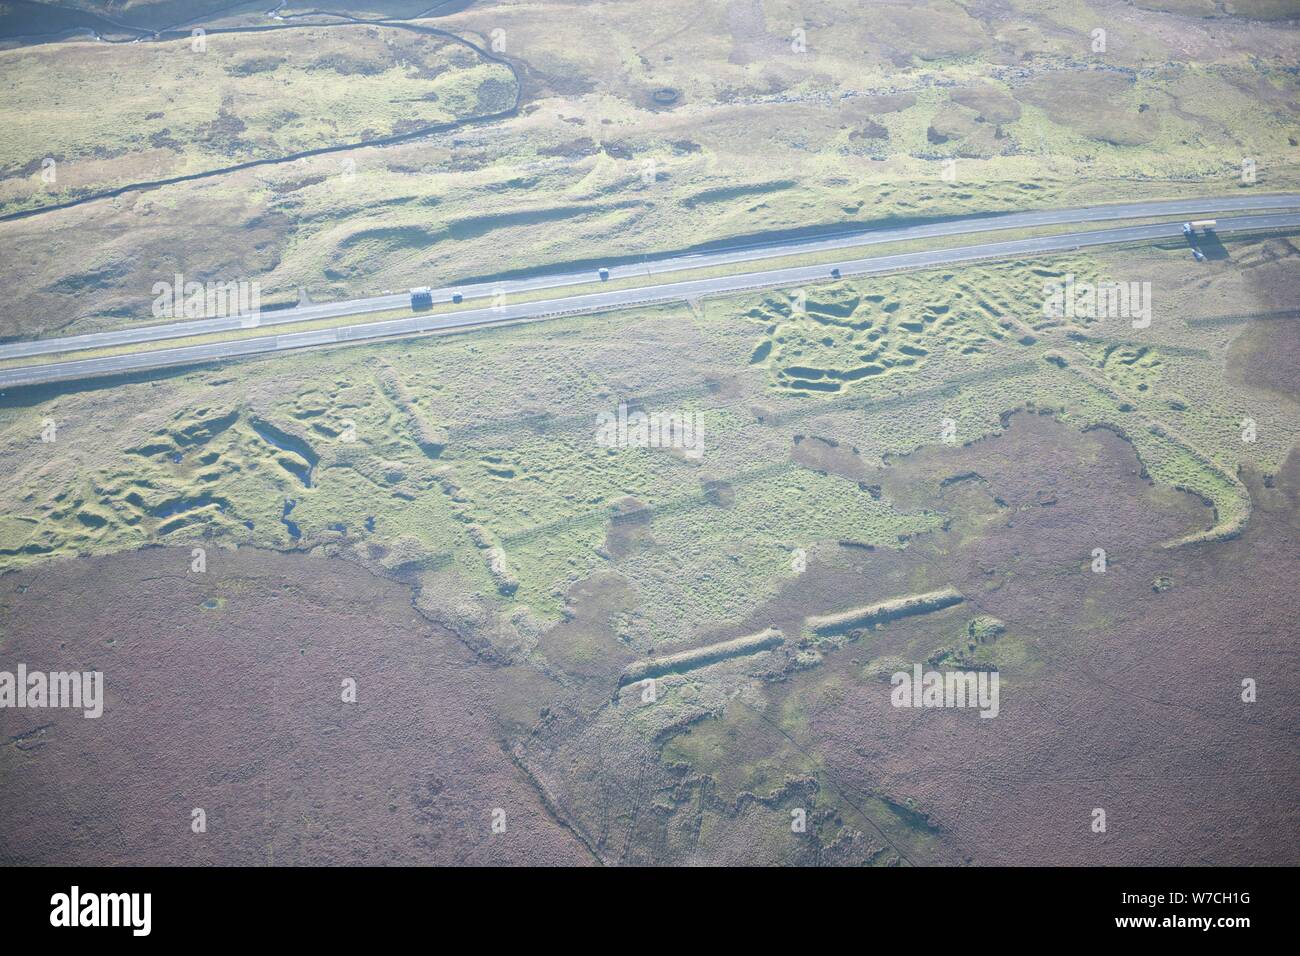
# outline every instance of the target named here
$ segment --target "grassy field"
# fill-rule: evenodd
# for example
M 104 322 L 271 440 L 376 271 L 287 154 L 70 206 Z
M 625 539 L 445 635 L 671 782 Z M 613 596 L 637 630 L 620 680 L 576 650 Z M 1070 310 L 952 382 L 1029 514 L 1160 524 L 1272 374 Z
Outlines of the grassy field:
M 558 262 L 596 264 L 747 235 L 919 217 L 1297 186 L 1294 48 L 1286 27 L 1228 17 L 1206 20 L 1112 4 L 1022 4 L 998 19 L 977 6 L 935 1 L 922 8 L 903 4 L 663 3 L 648 16 L 638 3 L 606 3 L 597 22 L 562 4 L 481 4 L 428 22 L 487 47 L 497 35 L 523 79 L 521 116 L 397 145 L 315 157 L 0 225 L 6 335 L 35 335 L 113 327 L 146 317 L 149 287 L 161 276 L 260 280 L 264 296 L 291 300 L 303 288 L 318 300 L 523 271 Z M 17 129 L 41 119 L 42 129 L 8 139 L 10 176 L 0 187 L 13 207 L 45 197 L 39 162 L 58 148 L 74 151 L 60 169 L 60 187 L 123 180 L 392 129 L 476 105 L 477 90 L 501 91 L 495 66 L 465 64 L 430 78 L 421 75 L 420 37 L 394 28 L 319 26 L 266 35 L 210 36 L 204 67 L 214 82 L 192 106 L 194 122 L 176 123 L 166 71 L 143 90 L 127 81 L 162 62 L 192 63 L 185 42 L 118 46 L 94 51 L 122 92 L 79 123 L 80 101 L 68 92 L 103 75 L 69 66 L 5 72 L 16 84 L 48 74 L 70 122 L 22 105 L 31 97 L 7 97 Z M 388 69 L 371 76 L 340 73 L 325 54 L 334 35 L 364 37 Z M 131 148 L 70 158 L 98 135 Z M 163 131 L 170 143 L 160 150 L 127 130 Z M 226 99 L 225 112 L 247 128 L 231 138 L 219 133 Z M 1093 53 L 1090 24 L 1106 25 L 1107 50 Z M 53 47 L 0 54 L 57 61 Z M 237 76 L 227 71 L 278 59 L 274 69 Z M 455 88 L 444 102 L 421 99 L 441 83 Z M 1240 180 L 1244 158 L 1256 161 L 1255 183 Z M 804 53 L 793 50 L 795 28 L 805 31 Z
M 1128 436 L 1153 479 L 1213 502 L 1221 532 L 1245 517 L 1250 505 L 1235 475 L 1243 461 L 1276 471 L 1294 439 L 1289 402 L 1260 401 L 1225 359 L 1243 325 L 1191 321 L 1194 316 L 1248 316 L 1285 307 L 1295 252 L 1287 239 L 1229 245 L 1252 285 L 1224 267 L 1208 272 L 1180 250 L 1083 254 L 884 277 L 675 305 L 454 336 L 289 355 L 119 387 L 169 398 L 116 409 L 99 401 L 100 388 L 69 392 L 11 418 L 5 436 L 16 463 L 0 544 L 12 563 L 63 554 L 100 553 L 197 534 L 279 548 L 323 542 L 384 564 L 460 580 L 466 595 L 500 590 L 490 556 L 500 550 L 514 588 L 498 602 L 554 621 L 568 586 L 606 565 L 619 533 L 609 510 L 627 499 L 649 507 L 652 546 L 619 556 L 657 611 L 639 624 L 639 641 L 664 647 L 714 623 L 721 625 L 779 585 L 793 549 L 811 541 L 849 539 L 888 548 L 934 526 L 934 516 L 907 512 L 861 490 L 870 468 L 940 440 L 941 422 L 951 418 L 960 445 L 999 431 L 1005 411 L 1027 406 L 1053 412 L 1077 428 L 1111 427 Z M 1062 322 L 1042 316 L 1042 285 L 1069 274 L 1081 282 L 1118 278 L 1152 282 L 1155 317 L 1149 330 L 1107 320 Z M 670 449 L 605 449 L 592 442 L 596 414 L 625 400 L 650 410 L 677 409 L 700 414 L 707 453 L 697 461 Z M 794 449 L 808 435 L 831 438 L 870 464 L 857 481 L 799 466 Z M 92 449 L 76 436 L 106 413 L 125 440 Z M 62 423 L 67 444 L 30 446 L 46 417 Z M 1257 441 L 1244 445 L 1238 434 L 1243 416 L 1257 421 Z M 657 564 L 671 553 L 676 576 Z M 652 356 L 689 356 L 666 366 Z
M 315 149 L 365 141 L 507 109 L 514 101 L 515 80 L 508 69 L 446 39 L 399 29 L 357 25 L 331 29 L 303 26 L 275 31 L 125 45 L 79 42 L 3 51 L 9 135 L 0 151 L 0 213 L 29 209 L 136 182 L 184 176 L 250 161 L 285 157 Z M 54 160 L 53 183 L 44 179 L 46 158 Z

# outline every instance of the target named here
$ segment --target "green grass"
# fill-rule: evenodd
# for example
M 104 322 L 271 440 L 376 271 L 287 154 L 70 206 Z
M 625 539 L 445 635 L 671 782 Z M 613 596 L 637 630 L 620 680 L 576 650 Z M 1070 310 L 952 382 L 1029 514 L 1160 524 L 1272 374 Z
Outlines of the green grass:
M 508 69 L 444 39 L 398 29 L 360 27 L 288 29 L 278 33 L 210 34 L 199 51 L 191 39 L 124 45 L 83 42 L 0 51 L 4 71 L 10 82 L 3 119 L 9 132 L 0 148 L 0 170 L 25 171 L 21 179 L 9 179 L 0 195 L 4 211 L 34 207 L 131 182 L 186 175 L 254 160 L 276 158 L 324 147 L 351 143 L 501 110 L 512 103 L 515 81 Z M 57 161 L 55 183 L 44 183 L 32 162 L 49 156 Z
M 780 42 L 795 11 L 767 11 L 768 24 L 745 27 L 717 9 L 668 0 L 647 17 L 636 3 L 607 3 L 600 22 L 576 24 L 525 6 L 468 10 L 437 24 L 480 40 L 498 26 L 509 36 L 508 50 L 537 84 L 523 114 L 508 121 L 388 148 L 319 157 L 191 187 L 161 190 L 115 205 L 120 233 L 109 234 L 91 207 L 58 221 L 59 255 L 13 270 L 0 285 L 16 329 L 92 330 L 122 325 L 143 289 L 178 266 L 189 275 L 261 279 L 264 296 L 290 297 L 303 286 L 319 301 L 571 262 L 592 264 L 769 231 L 1142 198 L 1236 192 L 1242 157 L 1256 159 L 1262 188 L 1284 190 L 1299 184 L 1293 144 L 1300 131 L 1289 105 L 1296 93 L 1281 28 L 1259 26 L 1259 51 L 1249 60 L 1236 48 L 1204 47 L 1188 60 L 1184 22 L 1153 12 L 1099 55 L 1089 53 L 1089 30 L 1105 15 L 1085 3 L 1013 5 L 1006 18 L 985 22 L 957 3 L 937 0 L 923 10 L 831 0 L 808 25 L 809 51 L 798 56 Z M 179 44 L 133 44 L 93 50 L 98 72 L 73 63 L 80 44 L 3 53 L 15 60 L 11 134 L 0 203 L 29 203 L 40 182 L 34 162 L 59 149 L 82 156 L 62 165 L 56 192 L 157 175 L 197 164 L 341 139 L 369 125 L 381 131 L 432 118 L 442 108 L 460 116 L 498 68 L 464 62 L 434 77 L 419 76 L 416 35 L 390 28 L 348 27 L 209 39 L 209 49 L 200 84 L 172 70 L 162 52 Z M 385 69 L 373 75 L 343 73 L 330 65 L 337 51 Z M 666 85 L 682 94 L 672 110 L 650 109 L 648 92 Z M 26 263 L 30 236 L 17 229 L 0 253 Z M 693 24 L 691 65 L 671 51 L 683 23 Z M 211 127 L 224 108 L 248 127 L 232 138 Z M 273 72 L 226 73 L 263 56 L 285 58 Z M 410 98 L 439 84 L 451 84 L 437 102 Z M 178 146 L 155 147 L 147 141 L 166 126 Z M 945 159 L 956 159 L 956 182 L 943 181 Z
M 363 538 L 380 546 L 382 565 L 456 574 L 470 589 L 497 593 L 487 546 L 500 547 L 517 591 L 496 601 L 554 620 L 566 585 L 609 564 L 604 552 L 612 504 L 629 495 L 651 507 L 648 540 L 618 560 L 648 611 L 638 638 L 667 648 L 768 598 L 788 579 L 791 549 L 846 538 L 888 547 L 935 526 L 935 516 L 904 512 L 839 477 L 811 472 L 788 461 L 794 434 L 831 434 L 859 449 L 868 463 L 939 441 L 942 420 L 952 418 L 961 443 L 1001 430 L 1000 414 L 1031 401 L 1082 428 L 1105 423 L 1126 433 L 1155 480 L 1201 494 L 1228 524 L 1246 513 L 1240 486 L 1228 478 L 1244 455 L 1284 454 L 1288 425 L 1261 414 L 1269 444 L 1244 447 L 1205 440 L 1208 430 L 1231 422 L 1232 409 L 1222 404 L 1173 414 L 1160 400 L 1167 362 L 1232 393 L 1206 349 L 1116 346 L 1072 340 L 1047 327 L 1026 342 L 1006 317 L 1036 321 L 1044 276 L 1106 277 L 1124 259 L 1075 254 L 1054 259 L 999 263 L 811 287 L 802 317 L 784 294 L 758 293 L 706 301 L 700 315 L 681 305 L 481 330 L 473 335 L 353 347 L 242 363 L 237 377 L 224 369 L 188 372 L 160 387 L 175 398 L 113 429 L 122 439 L 96 451 L 97 464 L 61 486 L 36 472 L 15 482 L 1 537 L 10 564 L 52 554 L 99 553 L 198 535 L 279 547 L 296 546 L 281 518 L 285 499 L 297 501 L 290 516 L 311 543 Z M 596 415 L 644 392 L 647 409 L 699 412 L 706 452 L 698 463 L 666 449 L 604 448 L 594 442 Z M 853 369 L 862 361 L 863 339 L 876 330 L 891 366 L 885 374 L 840 381 L 836 394 L 792 387 L 792 368 Z M 10 441 L 35 434 L 42 414 L 59 420 L 85 418 L 75 392 L 7 425 Z M 253 426 L 258 419 L 306 440 L 318 461 L 307 489 L 303 456 L 276 448 Z M 663 352 L 694 357 L 657 387 L 627 388 Z M 699 375 L 740 376 L 747 384 L 735 397 L 713 396 Z M 1073 366 L 1061 369 L 1045 360 L 1052 353 L 1070 354 L 1108 383 L 1108 393 Z M 27 455 L 86 454 L 73 432 L 66 447 L 36 445 Z M 709 497 L 706 481 L 727 482 L 732 498 L 720 504 Z M 762 364 L 750 360 L 763 341 L 779 342 Z M 434 458 L 419 448 L 420 434 L 445 447 Z M 157 509 L 187 500 L 198 506 L 163 517 Z M 228 421 L 220 432 L 206 438 L 202 421 Z M 1166 423 L 1163 437 L 1146 427 L 1148 420 Z M 1182 268 L 1182 257 L 1169 253 L 1167 268 Z M 762 424 L 753 416 L 755 403 L 767 406 Z M 350 421 L 358 440 L 341 439 Z

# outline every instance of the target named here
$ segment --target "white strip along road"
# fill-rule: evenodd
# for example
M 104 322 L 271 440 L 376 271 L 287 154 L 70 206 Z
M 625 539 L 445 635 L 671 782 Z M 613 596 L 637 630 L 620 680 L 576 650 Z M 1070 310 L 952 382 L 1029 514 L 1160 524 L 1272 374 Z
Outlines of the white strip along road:
M 1249 211 L 1300 209 L 1300 194 L 1266 195 L 1243 196 L 1147 202 L 959 218 L 909 227 L 857 230 L 832 235 L 783 241 L 757 242 L 705 252 L 668 257 L 609 267 L 609 280 L 648 277 L 684 270 L 715 267 L 776 257 L 796 256 L 885 243 L 973 234 L 998 230 L 1117 220 Z M 253 327 L 266 327 L 408 308 L 410 295 L 404 293 L 265 311 L 256 316 L 240 315 L 172 322 L 56 338 L 0 344 L 0 360 L 173 339 Z M 451 302 L 454 293 L 470 299 L 502 292 L 506 295 L 592 283 L 598 279 L 596 269 L 582 271 L 546 274 L 524 279 L 478 282 L 431 290 L 433 302 Z
M 1102 245 L 1182 238 L 1182 222 L 1169 222 L 963 246 L 946 249 L 847 260 L 843 262 L 784 268 L 606 291 L 435 315 L 426 314 L 299 333 L 282 334 L 0 370 L 0 389 L 241 358 L 306 347 L 361 342 L 508 322 L 538 321 L 562 315 L 602 311 L 695 298 L 743 290 L 824 282 L 838 276 L 856 276 L 929 268 L 984 259 L 1036 255 Z M 1221 233 L 1300 227 L 1300 212 L 1220 219 L 1215 231 Z M 1282 197 L 1274 197 L 1269 208 L 1277 208 Z M 1196 210 L 1207 208 L 1200 200 Z M 396 296 L 404 304 L 408 296 Z

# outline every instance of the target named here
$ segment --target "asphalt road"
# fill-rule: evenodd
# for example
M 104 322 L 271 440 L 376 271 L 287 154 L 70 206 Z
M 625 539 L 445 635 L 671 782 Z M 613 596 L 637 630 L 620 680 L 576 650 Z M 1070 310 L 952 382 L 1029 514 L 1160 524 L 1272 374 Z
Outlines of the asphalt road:
M 808 254 L 894 242 L 965 235 L 997 230 L 1171 216 L 1196 217 L 1203 214 L 1266 210 L 1300 209 L 1300 194 L 1261 195 L 1253 193 L 1247 196 L 1146 202 L 959 218 L 916 226 L 863 230 L 790 240 L 747 243 L 743 245 L 610 267 L 610 279 L 654 277 L 684 270 L 734 265 L 769 258 Z M 0 360 L 173 339 L 245 328 L 276 326 L 409 308 L 409 292 L 262 312 L 256 316 L 237 316 L 179 321 L 64 337 L 0 344 Z M 514 294 L 589 284 L 599 279 L 594 269 L 495 282 L 479 282 L 433 289 L 433 302 L 450 302 L 455 292 L 467 299 L 490 296 L 500 289 L 508 298 Z
M 535 321 L 571 314 L 690 299 L 753 288 L 788 287 L 828 281 L 836 270 L 843 276 L 859 276 L 933 267 L 985 259 L 1034 255 L 1109 244 L 1182 238 L 1181 221 L 1077 232 L 894 255 L 850 259 L 833 263 L 755 271 L 712 278 L 663 282 L 631 289 L 605 291 L 485 308 L 470 308 L 444 315 L 416 314 L 403 318 L 304 332 L 260 336 L 193 346 L 146 350 L 119 355 L 0 370 L 0 389 L 247 357 L 292 349 L 370 341 L 505 322 Z M 1220 218 L 1216 231 L 1224 233 L 1300 226 L 1300 212 Z M 1168 208 L 1168 204 L 1140 204 L 1123 207 L 1099 207 L 1130 210 L 1124 218 L 1148 214 L 1134 209 Z M 1203 201 L 1196 201 L 1196 211 L 1207 209 Z M 781 246 L 779 255 L 788 254 L 790 246 Z M 1277 208 L 1278 196 L 1266 207 Z

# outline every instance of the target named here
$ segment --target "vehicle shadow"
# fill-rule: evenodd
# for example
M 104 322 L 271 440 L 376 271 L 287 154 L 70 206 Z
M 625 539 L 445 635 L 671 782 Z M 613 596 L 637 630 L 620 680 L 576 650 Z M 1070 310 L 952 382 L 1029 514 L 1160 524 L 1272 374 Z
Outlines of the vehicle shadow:
M 1230 254 L 1217 235 L 1213 230 L 1207 230 L 1204 235 L 1198 237 L 1195 244 L 1209 261 L 1230 261 Z

